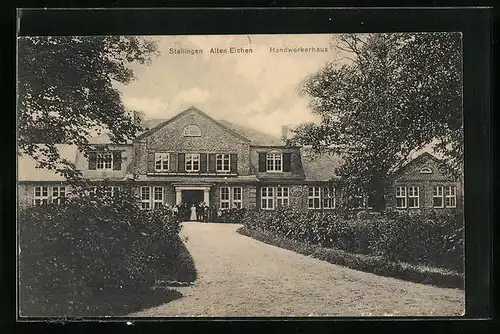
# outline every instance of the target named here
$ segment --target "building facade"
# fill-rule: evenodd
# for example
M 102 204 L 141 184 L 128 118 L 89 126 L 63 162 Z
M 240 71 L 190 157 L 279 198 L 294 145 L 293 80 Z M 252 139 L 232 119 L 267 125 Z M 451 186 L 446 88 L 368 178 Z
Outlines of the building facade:
M 106 136 L 93 140 L 95 150 L 85 155 L 70 145 L 59 145 L 61 155 L 74 162 L 84 177 L 98 184 L 105 180 L 108 185 L 107 191 L 111 194 L 127 182 L 133 181 L 143 209 L 148 209 L 163 205 L 192 204 L 205 203 L 222 209 L 246 207 L 272 210 L 281 205 L 314 210 L 333 210 L 341 205 L 341 197 L 335 186 L 337 178 L 335 172 L 341 161 L 339 157 L 330 155 L 311 157 L 307 148 L 287 145 L 286 134 L 279 139 L 226 121 L 217 121 L 198 109 L 192 107 L 167 120 L 158 120 L 145 125 L 145 129 L 132 143 L 117 145 L 111 144 Z M 394 180 L 394 206 L 402 209 L 421 208 L 432 203 L 436 204 L 438 195 L 429 197 L 429 187 L 437 187 L 437 194 L 443 194 L 443 207 L 451 208 L 450 188 L 457 194 L 457 184 L 438 177 L 437 173 L 414 173 L 414 164 L 408 164 Z M 21 207 L 61 201 L 71 190 L 69 185 L 59 176 L 49 171 L 34 168 L 34 161 L 28 157 L 21 157 L 18 164 L 19 174 L 18 198 Z M 414 201 L 415 190 L 419 196 L 417 208 Z M 436 170 L 432 163 L 428 166 L 432 171 Z M 402 203 L 403 193 L 406 201 Z
M 391 180 L 391 186 L 388 192 L 388 200 L 386 205 L 399 211 L 420 212 L 424 210 L 453 211 L 463 206 L 463 191 L 462 182 L 455 180 L 442 171 L 440 165 L 440 160 L 429 153 L 424 152 L 392 175 Z

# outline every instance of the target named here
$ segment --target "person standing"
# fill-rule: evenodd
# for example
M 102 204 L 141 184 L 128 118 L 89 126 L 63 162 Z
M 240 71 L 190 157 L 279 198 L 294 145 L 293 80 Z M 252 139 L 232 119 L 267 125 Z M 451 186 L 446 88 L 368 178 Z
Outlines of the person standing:
M 190 214 L 188 205 L 187 203 L 183 203 L 182 206 L 182 210 L 183 214 L 182 215 L 184 221 L 189 220 L 189 214 Z
M 203 221 L 203 202 L 200 202 L 197 207 L 197 220 L 201 222 Z
M 176 206 L 173 206 L 172 211 L 171 209 L 172 213 L 172 214 L 175 220 L 178 221 L 179 221 L 179 210 L 178 205 L 174 205 Z
M 191 210 L 190 219 L 188 220 L 192 221 L 196 221 L 197 219 L 197 208 L 194 203 L 190 210 Z
M 205 203 L 203 207 L 203 221 L 206 223 L 210 222 L 209 221 L 209 206 Z

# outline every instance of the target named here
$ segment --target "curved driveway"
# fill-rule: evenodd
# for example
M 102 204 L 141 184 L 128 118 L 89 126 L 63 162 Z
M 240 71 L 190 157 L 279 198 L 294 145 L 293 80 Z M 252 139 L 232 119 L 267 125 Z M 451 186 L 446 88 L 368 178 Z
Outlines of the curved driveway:
M 225 317 L 240 316 L 379 316 L 390 315 L 413 316 L 422 315 L 441 316 L 462 315 L 464 308 L 464 294 L 463 290 L 442 288 L 399 280 L 353 270 L 266 244 L 236 233 L 237 228 L 241 225 L 221 224 L 183 223 L 182 233 L 188 237 L 187 246 L 193 257 L 198 271 L 198 279 L 193 286 L 177 288 L 185 297 L 166 304 L 136 313 L 132 316 L 210 316 Z

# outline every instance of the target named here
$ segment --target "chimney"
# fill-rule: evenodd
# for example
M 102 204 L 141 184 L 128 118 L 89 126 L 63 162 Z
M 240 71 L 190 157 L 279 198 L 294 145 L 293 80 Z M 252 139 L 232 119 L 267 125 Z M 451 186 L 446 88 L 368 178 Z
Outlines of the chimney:
M 289 127 L 285 125 L 283 125 L 282 128 L 282 139 L 285 143 L 286 142 L 288 138 L 289 140 L 288 135 L 289 131 Z

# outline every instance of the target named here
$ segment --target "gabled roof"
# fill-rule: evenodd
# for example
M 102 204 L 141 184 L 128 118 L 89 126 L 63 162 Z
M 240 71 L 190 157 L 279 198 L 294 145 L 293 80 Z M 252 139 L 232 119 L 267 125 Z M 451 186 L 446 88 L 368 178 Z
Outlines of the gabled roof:
M 419 163 L 423 161 L 432 160 L 440 164 L 442 160 L 438 158 L 432 154 L 428 152 L 423 152 L 404 164 L 397 170 L 392 173 L 393 175 L 397 175 L 401 173 L 405 170 L 410 166 Z
M 183 111 L 171 118 L 160 123 L 139 135 L 135 138 L 138 140 L 142 139 L 148 136 L 157 131 L 166 125 L 187 114 L 191 112 L 194 112 L 211 121 L 217 124 L 224 129 L 230 133 L 246 141 L 251 141 L 239 133 L 229 128 L 225 125 L 218 121 L 214 119 L 202 111 L 193 106 Z
M 305 181 L 330 181 L 338 177 L 336 172 L 337 168 L 341 165 L 343 160 L 341 156 L 337 154 L 331 154 L 327 153 L 321 154 L 311 154 L 311 149 L 307 147 L 302 147 L 301 150 L 303 168 L 305 176 Z
M 46 169 L 36 168 L 37 162 L 30 156 L 23 155 L 18 157 L 18 162 L 17 167 L 18 173 L 18 181 L 65 181 L 64 177 L 60 175 L 55 173 L 55 171 Z M 54 146 L 56 146 L 62 159 L 65 159 L 71 162 L 75 162 L 78 150 L 76 145 L 64 144 L 58 144 Z

